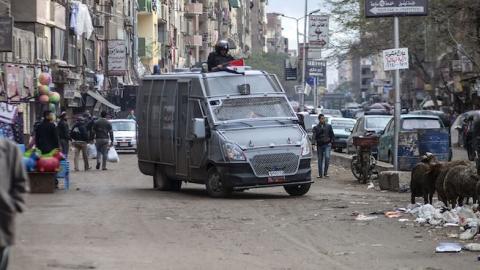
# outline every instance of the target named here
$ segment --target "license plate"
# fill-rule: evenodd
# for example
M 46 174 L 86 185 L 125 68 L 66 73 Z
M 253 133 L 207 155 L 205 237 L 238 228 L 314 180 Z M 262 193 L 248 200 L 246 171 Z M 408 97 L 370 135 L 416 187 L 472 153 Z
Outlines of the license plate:
M 283 170 L 278 170 L 280 171 L 269 171 L 269 176 L 273 177 L 282 176 L 285 174 Z
M 282 183 L 286 182 L 286 180 L 285 176 L 281 176 L 277 177 L 268 177 L 267 182 L 268 183 L 270 184 L 275 183 Z
M 119 143 L 119 146 L 127 147 L 128 145 L 128 143 Z

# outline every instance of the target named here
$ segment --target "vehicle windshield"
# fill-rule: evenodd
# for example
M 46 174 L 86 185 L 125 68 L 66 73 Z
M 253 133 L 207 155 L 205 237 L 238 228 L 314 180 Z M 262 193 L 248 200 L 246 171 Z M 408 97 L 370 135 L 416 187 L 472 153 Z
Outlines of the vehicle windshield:
M 135 122 L 131 121 L 125 121 L 123 122 L 112 122 L 112 130 L 115 131 L 134 131 L 136 130 L 136 126 Z
M 295 114 L 284 97 L 244 97 L 246 98 L 224 99 L 210 101 L 216 121 L 228 121 L 246 119 L 271 118 L 286 118 L 295 117 Z
M 440 121 L 436 119 L 435 119 L 414 118 L 410 119 L 404 119 L 402 123 L 402 129 L 404 130 L 425 129 L 431 129 L 440 128 L 442 127 Z
M 388 117 L 369 117 L 367 118 L 366 119 L 366 129 L 373 130 L 383 130 L 386 126 L 390 120 L 390 118 Z
M 332 120 L 331 123 L 332 128 L 335 129 L 339 129 L 343 130 L 346 128 L 353 129 L 355 122 L 354 121 L 342 120 Z
M 207 87 L 206 86 L 207 95 L 210 96 L 236 95 L 240 95 L 238 88 L 240 85 L 244 85 L 246 84 L 250 85 L 250 94 L 267 93 L 278 93 L 282 91 L 275 86 L 269 77 L 265 75 L 230 75 L 228 76 L 214 77 L 206 78 L 205 80 Z

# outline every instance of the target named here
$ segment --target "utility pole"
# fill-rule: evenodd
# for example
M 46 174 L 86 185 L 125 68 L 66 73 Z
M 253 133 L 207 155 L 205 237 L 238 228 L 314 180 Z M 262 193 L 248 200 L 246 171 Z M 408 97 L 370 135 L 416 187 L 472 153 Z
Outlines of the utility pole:
M 307 30 L 308 10 L 308 2 L 309 1 L 305 0 L 305 11 L 304 30 L 303 50 L 302 77 L 302 89 L 305 90 L 306 64 L 307 58 L 306 60 L 307 55 L 306 50 L 307 50 L 306 45 L 307 35 Z M 300 104 L 300 108 L 302 112 L 304 108 L 304 97 L 306 96 L 302 92 L 301 97 L 299 102 Z
M 221 40 L 222 38 L 222 25 L 223 21 L 222 2 L 224 0 L 218 0 L 218 40 Z
M 394 140 L 394 148 L 393 155 L 394 167 L 397 172 L 399 168 L 398 159 L 398 150 L 399 142 L 400 122 L 401 106 L 400 95 L 400 70 L 396 68 L 395 73 L 395 91 L 394 124 L 394 129 L 395 133 Z M 394 47 L 398 49 L 400 44 L 399 37 L 399 17 L 395 15 L 394 20 Z
M 104 41 L 105 45 L 104 52 L 104 73 L 103 90 L 106 91 L 108 84 L 108 48 L 109 32 L 109 28 L 110 16 L 106 14 L 105 15 L 105 34 Z M 112 12 L 111 7 L 109 13 L 111 13 Z

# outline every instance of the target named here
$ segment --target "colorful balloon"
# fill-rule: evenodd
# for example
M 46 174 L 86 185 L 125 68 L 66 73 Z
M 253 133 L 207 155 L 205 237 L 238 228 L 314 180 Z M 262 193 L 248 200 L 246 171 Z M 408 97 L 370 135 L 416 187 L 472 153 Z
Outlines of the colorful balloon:
M 48 86 L 46 85 L 42 85 L 38 87 L 38 88 L 40 95 L 48 95 L 50 94 L 50 90 Z
M 43 104 L 48 104 L 49 102 L 49 96 L 47 95 L 40 95 L 38 99 L 39 102 Z
M 51 91 L 49 95 L 49 102 L 52 103 L 56 104 L 59 103 L 60 99 L 60 94 L 57 92 Z
M 51 81 L 51 77 L 49 73 L 47 73 L 43 72 L 45 73 L 41 73 L 39 77 L 39 82 L 43 85 L 47 85 L 47 86 L 49 85 Z

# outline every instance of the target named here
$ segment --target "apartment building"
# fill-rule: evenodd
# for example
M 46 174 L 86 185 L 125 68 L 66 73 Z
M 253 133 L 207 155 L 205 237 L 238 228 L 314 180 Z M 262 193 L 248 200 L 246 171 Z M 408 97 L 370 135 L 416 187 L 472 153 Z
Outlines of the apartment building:
M 277 13 L 268 13 L 267 16 L 267 48 L 268 52 L 283 53 L 288 54 L 289 50 L 288 45 L 288 39 L 282 36 L 282 30 L 283 32 L 281 16 Z

